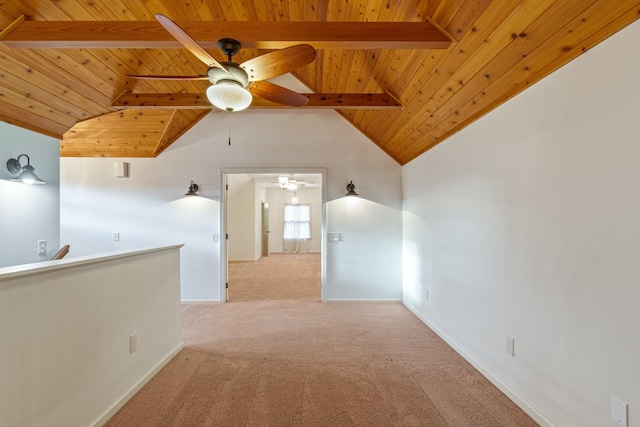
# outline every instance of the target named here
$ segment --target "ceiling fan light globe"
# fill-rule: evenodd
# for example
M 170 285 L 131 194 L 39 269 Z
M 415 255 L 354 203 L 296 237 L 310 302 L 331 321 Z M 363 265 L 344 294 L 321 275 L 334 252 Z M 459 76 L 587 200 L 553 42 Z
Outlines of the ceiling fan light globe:
M 234 81 L 220 81 L 215 85 L 207 88 L 206 95 L 210 102 L 216 107 L 222 110 L 231 112 L 243 110 L 250 106 L 252 99 L 252 95 L 238 83 Z

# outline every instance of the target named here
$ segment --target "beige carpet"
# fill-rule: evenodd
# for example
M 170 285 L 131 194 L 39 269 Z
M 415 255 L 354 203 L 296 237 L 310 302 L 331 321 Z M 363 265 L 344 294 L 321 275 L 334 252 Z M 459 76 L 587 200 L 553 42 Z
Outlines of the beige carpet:
M 399 303 L 319 303 L 319 256 L 275 255 L 250 265 L 234 265 L 229 269 L 237 274 L 231 302 L 224 304 L 188 304 L 183 306 L 185 348 L 111 419 L 107 426 L 471 426 L 536 426 L 530 418 Z M 268 264 L 263 271 L 264 281 L 260 280 L 259 263 Z M 294 257 L 300 257 L 300 267 Z
M 268 300 L 295 299 L 313 301 L 321 301 L 321 259 L 320 254 L 272 254 L 267 257 L 263 257 L 256 261 L 248 262 L 229 262 L 229 302 Z

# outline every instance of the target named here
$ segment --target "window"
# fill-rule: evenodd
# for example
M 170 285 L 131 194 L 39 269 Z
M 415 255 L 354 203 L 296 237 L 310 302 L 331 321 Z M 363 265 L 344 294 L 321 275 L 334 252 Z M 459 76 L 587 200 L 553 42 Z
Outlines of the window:
M 311 239 L 310 228 L 310 204 L 285 204 L 284 217 L 284 222 L 283 239 Z

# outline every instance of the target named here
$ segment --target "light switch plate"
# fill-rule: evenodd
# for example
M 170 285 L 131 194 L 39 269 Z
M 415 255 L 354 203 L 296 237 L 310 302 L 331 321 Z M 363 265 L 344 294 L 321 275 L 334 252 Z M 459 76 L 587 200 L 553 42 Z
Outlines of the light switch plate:
M 506 340 L 506 350 L 509 355 L 513 357 L 515 356 L 514 349 L 514 338 L 512 337 L 507 337 Z
M 618 424 L 623 427 L 628 427 L 628 405 L 624 402 L 617 398 L 612 395 L 612 419 Z
M 331 242 L 337 242 L 342 241 L 342 233 L 330 233 L 332 232 L 328 233 L 328 241 Z
M 38 255 L 41 256 L 46 256 L 47 254 L 46 244 L 46 240 L 39 240 L 38 243 Z
M 134 334 L 130 336 L 130 353 L 132 353 L 136 351 L 137 349 L 137 334 Z

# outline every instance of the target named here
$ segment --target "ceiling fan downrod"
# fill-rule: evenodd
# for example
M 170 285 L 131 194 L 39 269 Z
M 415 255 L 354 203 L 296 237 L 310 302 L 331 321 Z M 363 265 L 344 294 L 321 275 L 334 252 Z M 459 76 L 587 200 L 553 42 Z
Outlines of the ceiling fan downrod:
M 218 46 L 227 56 L 228 62 L 232 62 L 232 57 L 238 53 L 241 48 L 241 43 L 234 39 L 230 38 L 223 38 L 218 41 Z

